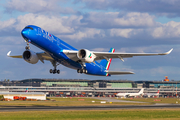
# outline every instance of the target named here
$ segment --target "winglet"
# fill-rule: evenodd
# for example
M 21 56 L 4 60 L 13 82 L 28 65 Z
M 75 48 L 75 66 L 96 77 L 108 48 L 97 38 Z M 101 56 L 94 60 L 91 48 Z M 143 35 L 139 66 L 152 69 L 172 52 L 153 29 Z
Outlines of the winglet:
M 10 50 L 7 54 L 8 57 L 10 57 L 10 55 L 11 51 Z
M 173 49 L 172 47 L 172 49 L 165 53 L 161 53 L 158 55 L 167 55 L 171 53 Z
M 173 48 L 166 53 L 169 54 L 172 52 Z
M 10 56 L 11 52 L 10 50 L 7 54 L 8 57 L 17 58 L 22 58 L 22 55 L 11 56 L 11 54 Z

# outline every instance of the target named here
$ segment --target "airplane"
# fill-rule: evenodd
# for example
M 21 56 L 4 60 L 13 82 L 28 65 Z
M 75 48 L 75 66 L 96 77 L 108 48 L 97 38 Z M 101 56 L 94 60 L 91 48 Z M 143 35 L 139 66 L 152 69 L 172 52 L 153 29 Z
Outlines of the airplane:
M 144 89 L 143 87 L 138 93 L 117 93 L 116 96 L 119 97 L 125 97 L 123 98 L 130 97 L 134 97 L 143 95 Z
M 111 48 L 109 52 L 99 52 L 91 51 L 87 49 L 82 49 L 78 50 L 52 34 L 48 32 L 37 26 L 31 25 L 27 25 L 21 32 L 21 34 L 27 44 L 25 48 L 25 50 L 22 55 L 10 55 L 11 51 L 10 50 L 7 54 L 8 57 L 17 58 L 22 58 L 27 62 L 32 64 L 36 64 L 39 60 L 44 64 L 44 60 L 50 61 L 55 69 L 50 69 L 49 72 L 54 74 L 56 73 L 60 74 L 60 70 L 56 69 L 59 64 L 61 64 L 67 67 L 77 70 L 78 73 L 84 73 L 89 75 L 104 76 L 118 75 L 129 74 L 134 74 L 133 72 L 129 71 L 109 71 L 110 63 L 111 65 L 112 58 L 118 58 L 123 61 L 125 60 L 122 58 L 129 58 L 135 56 L 143 56 L 162 55 L 166 55 L 170 53 L 174 49 L 172 49 L 165 53 L 119 53 L 121 52 L 114 53 L 116 49 L 112 48 Z M 30 43 L 43 50 L 43 52 L 41 52 L 37 53 L 31 50 L 29 45 Z M 98 63 L 97 60 L 102 60 Z
M 25 92 L 28 92 L 28 88 L 27 87 Z
M 154 93 L 144 93 L 144 96 L 150 97 L 153 96 L 159 96 L 159 91 L 160 93 L 159 89 L 158 92 Z

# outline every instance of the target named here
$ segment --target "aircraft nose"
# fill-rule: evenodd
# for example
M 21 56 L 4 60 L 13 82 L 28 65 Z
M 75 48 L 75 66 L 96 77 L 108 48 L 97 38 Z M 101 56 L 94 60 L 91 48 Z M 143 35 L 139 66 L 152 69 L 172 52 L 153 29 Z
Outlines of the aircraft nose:
M 27 37 L 29 33 L 29 31 L 24 29 L 21 31 L 21 33 L 22 37 L 26 40 L 28 40 L 28 37 Z

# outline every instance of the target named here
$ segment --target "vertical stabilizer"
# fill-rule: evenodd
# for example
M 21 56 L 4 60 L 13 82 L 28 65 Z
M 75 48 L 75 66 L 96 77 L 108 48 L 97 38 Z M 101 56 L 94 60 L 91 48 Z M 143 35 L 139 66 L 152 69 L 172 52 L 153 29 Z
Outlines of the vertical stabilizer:
M 27 87 L 25 92 L 28 92 L 28 88 Z
M 144 91 L 144 88 L 142 88 L 139 92 L 141 95 Z
M 106 59 L 101 60 L 100 64 L 106 68 L 108 71 L 110 66 L 112 59 L 111 57 L 108 62 Z M 115 51 L 114 47 L 113 49 L 112 47 L 109 52 L 112 53 L 116 52 Z
M 160 90 L 159 92 L 159 88 L 157 94 L 159 94 Z
M 109 70 L 110 65 L 112 60 L 112 59 L 111 57 L 108 61 L 105 59 L 101 60 L 100 64 L 106 68 L 106 70 Z M 112 53 L 116 52 L 115 51 L 114 47 L 113 49 L 112 47 L 109 52 Z M 108 76 L 108 72 L 107 75 L 105 76 Z

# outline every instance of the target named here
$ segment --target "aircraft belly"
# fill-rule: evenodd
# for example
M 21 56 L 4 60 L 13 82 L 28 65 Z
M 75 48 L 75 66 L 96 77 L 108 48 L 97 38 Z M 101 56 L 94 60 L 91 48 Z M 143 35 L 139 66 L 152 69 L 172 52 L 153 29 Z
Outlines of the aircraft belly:
M 60 59 L 56 61 L 60 62 L 59 63 L 67 67 L 74 69 L 80 69 L 81 67 L 81 65 L 80 64 L 75 62 L 71 60 Z
M 101 76 L 106 76 L 106 72 L 103 71 L 105 70 L 101 69 L 101 66 L 100 65 L 96 63 L 97 64 L 93 63 L 86 63 L 86 68 L 88 72 L 87 74 Z

